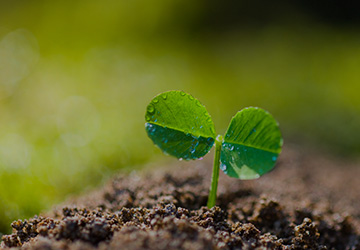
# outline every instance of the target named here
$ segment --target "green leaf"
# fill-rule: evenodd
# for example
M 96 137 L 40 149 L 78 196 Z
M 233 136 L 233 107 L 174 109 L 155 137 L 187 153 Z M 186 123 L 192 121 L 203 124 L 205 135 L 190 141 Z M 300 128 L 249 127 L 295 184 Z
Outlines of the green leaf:
M 146 121 L 145 127 L 148 135 L 152 140 L 164 153 L 187 160 L 200 158 L 209 152 L 214 143 L 215 131 L 213 122 L 205 107 L 196 99 L 187 93 L 180 91 L 169 91 L 156 96 L 148 105 L 145 117 Z
M 250 107 L 239 111 L 232 119 L 224 138 L 220 159 L 221 163 L 221 169 L 229 176 L 241 179 L 253 179 L 257 178 L 273 169 L 278 156 L 280 154 L 283 140 L 281 134 L 277 121 L 265 110 L 258 108 Z

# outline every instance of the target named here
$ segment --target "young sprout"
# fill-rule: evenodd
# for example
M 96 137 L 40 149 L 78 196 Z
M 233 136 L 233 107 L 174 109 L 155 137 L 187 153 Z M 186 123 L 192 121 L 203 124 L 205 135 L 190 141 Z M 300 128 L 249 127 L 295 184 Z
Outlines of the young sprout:
M 157 146 L 165 153 L 176 157 L 179 159 L 190 160 L 199 159 L 208 153 L 215 143 L 215 152 L 213 170 L 211 183 L 207 206 L 210 208 L 215 206 L 219 173 L 219 168 L 228 176 L 244 180 L 255 179 L 270 171 L 275 165 L 277 158 L 281 151 L 282 143 L 283 142 L 277 121 L 266 111 L 260 108 L 254 107 L 245 108 L 238 112 L 232 119 L 224 137 L 220 135 L 216 136 L 214 124 L 205 107 L 196 99 L 192 96 L 182 91 L 169 91 L 158 95 L 148 105 L 145 117 L 146 121 L 145 127 L 148 135 L 154 143 Z

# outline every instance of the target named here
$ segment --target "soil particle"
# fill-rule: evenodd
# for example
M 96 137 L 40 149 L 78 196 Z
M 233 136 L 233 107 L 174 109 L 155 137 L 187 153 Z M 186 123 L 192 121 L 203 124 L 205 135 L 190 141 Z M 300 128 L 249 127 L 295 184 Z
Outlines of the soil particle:
M 220 175 L 217 205 L 209 210 L 206 206 L 212 164 L 204 161 L 191 162 L 169 168 L 157 170 L 150 174 L 134 174 L 115 178 L 99 191 L 71 200 L 46 214 L 23 221 L 19 220 L 12 223 L 13 233 L 2 237 L 1 248 L 15 247 L 25 249 L 187 249 L 258 249 L 291 250 L 310 249 L 317 250 L 328 249 L 351 250 L 360 249 L 359 223 L 360 213 L 360 202 L 356 197 L 360 192 L 357 177 L 360 173 L 360 168 L 354 164 L 331 160 L 327 160 L 323 157 L 300 153 L 296 150 L 287 149 L 283 154 L 275 171 L 257 180 L 251 181 L 241 181 Z

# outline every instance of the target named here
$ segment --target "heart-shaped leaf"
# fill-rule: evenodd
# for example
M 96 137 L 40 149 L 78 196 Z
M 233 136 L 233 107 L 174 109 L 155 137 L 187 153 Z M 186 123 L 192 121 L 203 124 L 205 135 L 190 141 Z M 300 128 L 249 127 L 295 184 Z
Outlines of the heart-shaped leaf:
M 239 111 L 232 119 L 225 135 L 222 147 L 220 159 L 221 163 L 221 169 L 229 176 L 241 179 L 255 179 L 268 172 L 274 167 L 277 158 L 281 151 L 282 143 L 282 136 L 277 121 L 266 111 L 262 109 L 250 107 Z
M 164 152 L 170 155 L 187 160 L 200 158 L 209 152 L 214 143 L 215 133 L 214 124 L 205 107 L 196 99 L 190 95 L 182 91 L 169 91 L 156 96 L 148 105 L 145 117 L 146 121 L 145 127 L 148 135 L 157 146 Z

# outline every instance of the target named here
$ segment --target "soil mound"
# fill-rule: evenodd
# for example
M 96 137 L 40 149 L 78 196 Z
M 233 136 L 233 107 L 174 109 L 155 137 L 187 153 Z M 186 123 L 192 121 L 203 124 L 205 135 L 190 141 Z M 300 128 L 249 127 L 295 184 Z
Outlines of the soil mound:
M 257 180 L 249 181 L 236 180 L 224 175 L 220 175 L 217 206 L 211 209 L 206 208 L 207 198 L 212 166 L 210 162 L 200 161 L 183 163 L 146 174 L 142 173 L 118 177 L 112 180 L 102 189 L 90 194 L 68 202 L 46 215 L 34 217 L 28 220 L 12 222 L 13 234 L 2 236 L 2 248 L 15 247 L 26 249 L 294 249 L 360 249 L 359 223 L 360 213 L 359 184 L 360 168 L 355 164 L 299 152 L 294 149 L 285 149 L 275 170 Z

